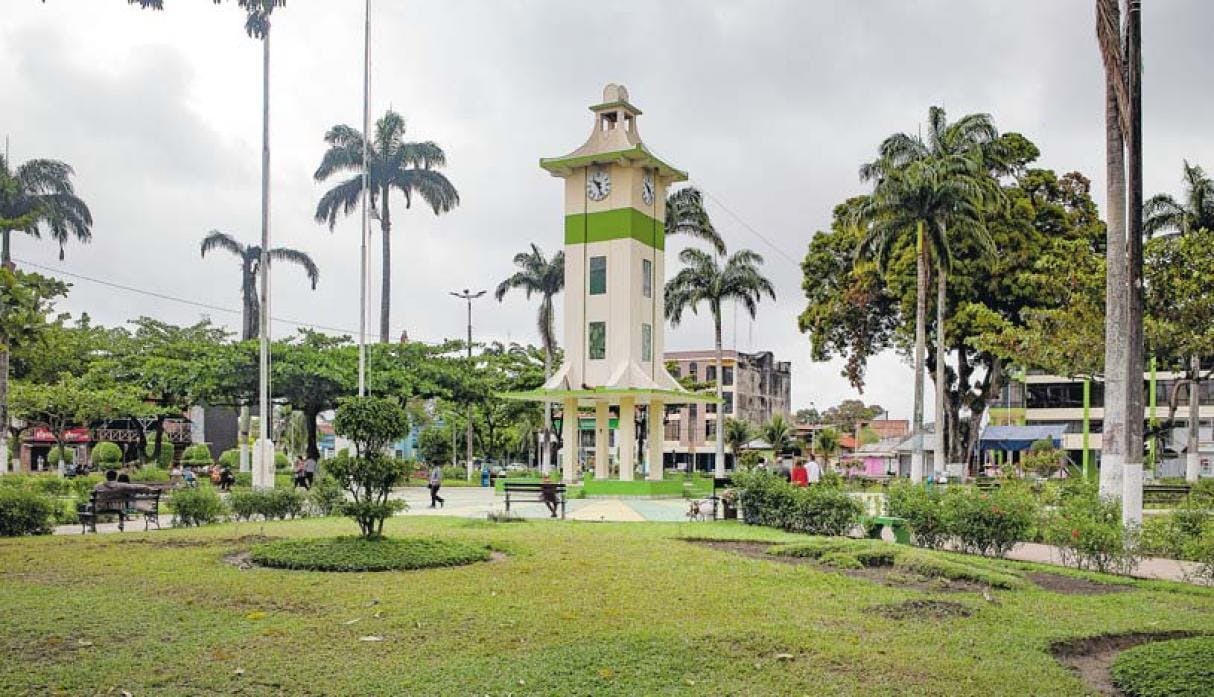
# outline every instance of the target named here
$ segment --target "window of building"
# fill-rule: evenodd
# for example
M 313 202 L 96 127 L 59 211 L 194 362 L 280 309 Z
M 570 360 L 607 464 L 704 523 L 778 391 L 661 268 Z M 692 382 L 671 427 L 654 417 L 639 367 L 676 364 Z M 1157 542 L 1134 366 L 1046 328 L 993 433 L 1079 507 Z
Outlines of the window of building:
M 715 438 L 716 420 L 709 420 L 705 422 L 706 424 L 706 428 L 705 433 L 706 439 L 711 440 Z
M 604 359 L 606 352 L 606 322 L 589 322 L 589 358 L 593 360 Z
M 607 258 L 604 256 L 596 256 L 589 259 L 589 294 L 594 295 L 605 294 L 607 282 Z
M 680 438 L 680 421 L 673 421 L 666 423 L 664 439 L 668 441 L 678 441 Z
M 714 382 L 716 379 L 716 365 L 711 365 L 706 367 L 705 376 L 705 380 L 709 382 Z
M 714 403 L 707 403 L 705 406 L 705 414 L 713 414 L 717 413 L 717 405 Z
M 652 298 L 653 274 L 653 270 L 652 261 L 648 259 L 642 259 L 642 284 L 643 296 L 646 298 Z
M 644 322 L 641 327 L 641 360 L 644 362 L 650 362 L 652 359 L 652 325 Z
M 734 378 L 734 368 L 725 365 L 722 369 L 722 386 L 732 386 Z
M 698 380 L 698 367 L 697 363 L 693 361 L 689 363 L 688 370 L 688 376 L 693 380 Z
M 733 392 L 723 392 L 723 413 L 728 414 L 734 413 L 733 404 Z

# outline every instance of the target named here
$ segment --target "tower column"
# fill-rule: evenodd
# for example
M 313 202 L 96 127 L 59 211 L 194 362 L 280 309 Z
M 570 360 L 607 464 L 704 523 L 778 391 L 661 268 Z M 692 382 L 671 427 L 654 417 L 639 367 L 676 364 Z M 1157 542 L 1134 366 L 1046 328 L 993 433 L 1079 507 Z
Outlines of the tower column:
M 578 461 L 578 453 L 580 446 L 578 412 L 578 403 L 576 399 L 565 399 L 563 403 L 562 433 L 563 447 L 562 455 L 563 467 L 562 479 L 567 484 L 572 483 L 576 477 Z
M 595 406 L 595 480 L 604 480 L 610 478 L 609 441 L 609 404 L 604 401 L 596 401 Z
M 648 407 L 647 419 L 649 430 L 648 441 L 649 451 L 648 455 L 649 461 L 648 480 L 659 481 L 663 478 L 664 428 L 664 404 L 658 400 L 651 400 Z
M 635 415 L 635 400 L 631 397 L 622 397 L 620 401 L 620 407 L 618 441 L 620 476 L 620 480 L 630 480 L 634 479 L 636 440 Z

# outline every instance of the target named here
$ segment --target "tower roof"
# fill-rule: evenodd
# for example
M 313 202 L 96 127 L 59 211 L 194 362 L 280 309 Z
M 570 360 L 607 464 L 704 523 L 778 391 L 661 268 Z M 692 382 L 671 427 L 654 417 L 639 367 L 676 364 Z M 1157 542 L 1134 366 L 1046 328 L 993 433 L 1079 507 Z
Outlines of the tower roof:
M 569 176 L 574 169 L 597 164 L 618 163 L 624 165 L 645 166 L 653 167 L 659 174 L 671 182 L 687 180 L 687 173 L 668 164 L 649 151 L 641 139 L 637 126 L 637 118 L 643 113 L 630 102 L 626 86 L 609 83 L 603 90 L 603 102 L 589 107 L 595 116 L 593 129 L 588 139 L 581 147 L 562 157 L 542 158 L 539 165 L 554 176 L 563 177 Z

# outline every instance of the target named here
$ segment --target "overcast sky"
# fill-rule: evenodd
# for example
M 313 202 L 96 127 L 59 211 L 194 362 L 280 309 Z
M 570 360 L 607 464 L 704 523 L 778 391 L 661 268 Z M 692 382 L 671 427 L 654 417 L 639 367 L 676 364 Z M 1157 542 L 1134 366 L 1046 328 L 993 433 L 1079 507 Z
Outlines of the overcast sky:
M 795 321 L 804 304 L 798 264 L 814 231 L 827 227 L 833 205 L 864 190 L 855 173 L 888 133 L 916 130 L 930 105 L 941 104 L 954 117 L 977 111 L 992 113 L 1000 130 L 1023 132 L 1043 150 L 1040 165 L 1090 176 L 1098 202 L 1103 202 L 1103 95 L 1091 0 L 741 1 L 373 0 L 373 115 L 392 107 L 406 115 L 410 137 L 443 146 L 463 204 L 442 217 L 395 202 L 392 326 L 424 341 L 463 334 L 464 310 L 447 290 L 491 288 L 511 271 L 511 256 L 534 241 L 550 254 L 562 244 L 562 185 L 537 166 L 538 157 L 563 155 L 584 142 L 604 83 L 621 82 L 644 113 L 638 125 L 644 141 L 709 194 L 712 218 L 731 248 L 761 252 L 780 299 L 762 306 L 757 321 L 727 319 L 725 342 L 742 350 L 770 350 L 793 365 L 793 405 L 825 407 L 856 394 L 839 374 L 839 363 L 813 363 Z M 243 33 L 243 15 L 233 2 L 216 8 L 207 0 L 167 0 L 165 12 L 140 11 L 121 0 L 5 0 L 0 32 L 0 133 L 10 137 L 12 160 L 52 157 L 74 165 L 77 187 L 96 217 L 92 245 L 70 244 L 61 263 L 53 242 L 15 239 L 14 256 L 22 262 L 233 310 L 239 309 L 239 272 L 232 256 L 199 257 L 199 239 L 213 228 L 253 243 L 260 232 L 261 45 Z M 328 230 L 311 219 L 323 186 L 312 181 L 329 125 L 361 123 L 362 3 L 351 0 L 293 0 L 274 14 L 272 61 L 272 242 L 310 252 L 322 268 L 321 284 L 311 292 L 301 272 L 283 267 L 274 280 L 273 316 L 353 332 L 357 330 L 358 216 Z M 1214 94 L 1208 89 L 1214 4 L 1204 0 L 1148 0 L 1144 15 L 1145 179 L 1147 193 L 1178 190 L 1182 157 L 1214 167 Z M 64 308 L 112 325 L 142 314 L 184 324 L 205 315 L 237 331 L 239 316 L 70 278 L 76 284 Z M 475 306 L 476 337 L 536 343 L 535 306 L 520 295 Z M 897 418 L 910 416 L 912 371 L 892 354 L 874 362 L 864 398 L 885 405 Z M 702 315 L 667 333 L 668 349 L 710 347 L 712 323 Z M 279 337 L 296 331 L 289 322 L 274 322 Z M 671 240 L 669 276 L 682 240 Z M 378 258 L 372 295 L 378 299 Z

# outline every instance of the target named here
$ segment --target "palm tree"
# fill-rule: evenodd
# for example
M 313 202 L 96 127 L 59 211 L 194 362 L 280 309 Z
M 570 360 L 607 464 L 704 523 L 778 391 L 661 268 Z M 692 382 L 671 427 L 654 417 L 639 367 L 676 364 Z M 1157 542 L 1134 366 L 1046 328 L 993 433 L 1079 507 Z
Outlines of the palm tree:
M 64 246 L 71 237 L 85 244 L 92 240 L 92 218 L 90 210 L 83 200 L 76 195 L 71 181 L 74 171 L 68 164 L 56 160 L 42 159 L 29 160 L 12 170 L 7 158 L 0 153 L 0 261 L 5 267 L 12 268 L 11 249 L 11 233 L 17 231 L 39 239 L 45 232 L 59 244 L 59 259 L 64 259 Z
M 92 235 L 91 228 L 93 221 L 88 206 L 75 193 L 71 178 L 74 173 L 70 166 L 60 161 L 45 159 L 29 160 L 12 170 L 6 154 L 0 154 L 0 265 L 9 270 L 14 268 L 11 256 L 11 232 L 18 231 L 39 239 L 45 232 L 59 244 L 59 259 L 64 257 L 64 244 L 72 237 L 83 243 L 90 242 Z M 0 471 L 6 471 L 9 465 L 7 442 L 8 414 L 9 346 L 0 345 Z
M 727 258 L 723 266 L 718 264 L 716 257 L 694 248 L 686 248 L 680 252 L 679 259 L 686 265 L 665 286 L 665 313 L 672 326 L 678 326 L 686 309 L 696 314 L 701 303 L 707 304 L 714 323 L 714 330 L 718 426 L 723 423 L 722 402 L 722 306 L 725 301 L 739 300 L 753 319 L 756 315 L 757 305 L 764 294 L 775 300 L 774 287 L 759 269 L 763 262 L 761 255 L 749 250 L 737 252 Z M 724 444 L 724 429 L 717 427 L 716 433 L 715 476 L 725 477 Z
M 1201 230 L 1214 231 L 1214 181 L 1206 175 L 1199 165 L 1191 165 L 1186 160 L 1183 164 L 1183 176 L 1185 183 L 1184 203 L 1180 203 L 1168 194 L 1157 194 L 1145 202 L 1143 213 L 1144 217 L 1143 230 L 1148 237 L 1165 232 L 1182 235 Z M 1200 353 L 1194 352 L 1189 358 L 1189 413 L 1186 456 L 1186 480 L 1196 482 L 1200 473 L 1199 432 L 1201 358 Z
M 404 117 L 390 109 L 377 123 L 373 140 L 368 145 L 368 180 L 369 208 L 379 221 L 382 235 L 382 277 L 380 319 L 380 342 L 388 343 L 391 283 L 391 214 L 388 195 L 395 189 L 403 195 L 406 209 L 410 208 L 414 197 L 420 197 L 437 215 L 448 212 L 460 203 L 459 194 L 449 180 L 436 169 L 446 166 L 446 154 L 433 141 L 409 142 L 404 140 L 406 128 Z M 325 140 L 329 147 L 314 175 L 315 181 L 323 181 L 340 172 L 352 172 L 353 176 L 332 187 L 320 198 L 315 213 L 315 221 L 334 227 L 339 215 L 348 215 L 356 209 L 361 199 L 363 184 L 363 134 L 349 125 L 336 125 L 326 133 Z
M 683 234 L 708 243 L 718 255 L 725 255 L 726 251 L 725 243 L 713 225 L 703 205 L 702 191 L 694 187 L 684 187 L 669 194 L 666 201 L 664 229 L 666 235 L 676 235 Z
M 926 348 L 926 310 L 929 267 L 934 259 L 941 270 L 947 270 L 953 259 L 946 227 L 961 223 L 968 227 L 976 226 L 981 217 L 979 208 L 980 190 L 973 178 L 978 166 L 977 158 L 971 156 L 914 159 L 898 166 L 883 165 L 881 177 L 873 192 L 860 206 L 859 217 L 868 227 L 857 251 L 857 256 L 873 256 L 884 269 L 896 249 L 902 249 L 907 239 L 913 240 L 917 270 L 914 364 L 914 400 L 913 421 L 914 435 L 922 436 L 923 430 L 924 367 Z M 911 479 L 915 484 L 922 481 L 925 470 L 922 437 L 916 439 L 912 456 Z M 942 323 L 938 328 L 938 344 L 943 346 Z M 938 376 L 944 371 L 943 361 L 938 359 Z M 942 413 L 943 405 L 938 402 L 937 407 Z M 942 386 L 936 390 L 942 395 Z
M 969 114 L 950 124 L 944 109 L 933 105 L 928 112 L 927 137 L 902 133 L 889 136 L 879 147 L 879 160 L 861 167 L 861 180 L 881 180 L 891 171 L 915 161 L 961 159 L 958 176 L 978 175 L 983 165 L 988 169 L 1000 170 L 1002 166 L 996 146 L 998 133 L 987 113 Z M 946 350 L 945 321 L 947 298 L 947 275 L 951 270 L 952 256 L 940 254 L 938 248 L 933 256 L 937 278 L 936 321 L 935 343 L 936 347 L 935 412 L 938 433 L 934 454 L 934 471 L 944 471 L 946 441 L 945 432 Z M 989 236 L 969 213 L 977 213 L 975 209 L 964 215 L 942 217 L 943 235 L 947 242 L 949 217 L 955 217 L 953 235 L 963 232 L 973 235 L 980 248 L 987 251 L 992 247 Z M 999 191 L 993 180 L 988 181 L 988 190 Z M 969 158 L 975 158 L 971 164 L 963 161 Z
M 739 450 L 743 448 L 754 438 L 755 430 L 751 424 L 744 420 L 728 417 L 724 423 L 724 438 L 734 458 L 735 470 L 737 467 L 739 454 Z
M 200 249 L 203 258 L 209 252 L 217 249 L 229 252 L 240 259 L 242 283 L 242 340 L 249 340 L 257 337 L 259 329 L 260 307 L 257 289 L 257 279 L 260 269 L 261 247 L 257 245 L 244 245 L 231 236 L 213 229 L 203 239 Z M 319 269 L 308 254 L 294 249 L 280 247 L 271 249 L 267 255 L 269 259 L 296 264 L 304 268 L 313 290 L 319 281 Z
M 780 412 L 772 415 L 771 419 L 760 428 L 760 436 L 769 443 L 773 450 L 773 456 L 778 458 L 781 453 L 791 445 L 793 434 L 793 428 Z
M 829 465 L 832 457 L 838 453 L 841 445 L 841 434 L 835 428 L 829 427 L 819 431 L 813 442 L 813 448 L 815 452 L 824 456 L 825 460 L 824 465 Z
M 533 293 L 541 297 L 537 325 L 544 350 L 544 369 L 545 379 L 550 378 L 557 344 L 553 322 L 553 297 L 564 289 L 564 251 L 558 251 L 549 262 L 537 245 L 531 243 L 531 251 L 516 254 L 513 261 L 520 270 L 501 282 L 495 290 L 495 297 L 500 303 L 510 289 L 521 289 L 529 300 Z M 545 403 L 545 409 L 542 452 L 542 473 L 547 474 L 550 466 L 550 442 L 552 430 L 552 403 Z

